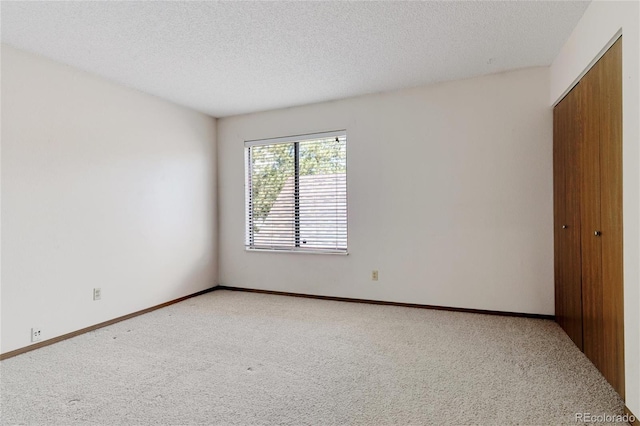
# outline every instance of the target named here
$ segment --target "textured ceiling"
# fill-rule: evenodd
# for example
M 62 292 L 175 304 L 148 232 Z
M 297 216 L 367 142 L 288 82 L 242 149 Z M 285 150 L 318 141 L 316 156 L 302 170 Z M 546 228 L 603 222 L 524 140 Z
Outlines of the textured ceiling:
M 532 66 L 549 66 L 586 8 L 589 2 L 177 2 L 17 2 L 1 1 L 2 43 L 39 54 L 218 117 L 342 98 Z

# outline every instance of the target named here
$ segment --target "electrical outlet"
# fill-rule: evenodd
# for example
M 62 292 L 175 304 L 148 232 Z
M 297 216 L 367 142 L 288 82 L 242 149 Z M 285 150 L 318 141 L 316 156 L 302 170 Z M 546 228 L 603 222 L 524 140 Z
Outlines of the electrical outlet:
M 374 281 L 378 281 L 379 276 L 378 275 L 378 270 L 373 270 L 371 275 L 371 279 Z
M 96 301 L 101 300 L 101 288 L 94 288 L 93 291 L 93 300 Z
M 32 328 L 31 329 L 31 342 L 36 342 L 41 340 L 41 331 L 40 327 L 34 327 Z

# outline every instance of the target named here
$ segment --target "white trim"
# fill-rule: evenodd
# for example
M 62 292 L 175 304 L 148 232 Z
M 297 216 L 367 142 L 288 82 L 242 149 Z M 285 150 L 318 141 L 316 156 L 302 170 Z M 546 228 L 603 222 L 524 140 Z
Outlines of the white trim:
M 346 136 L 346 130 L 337 130 L 334 131 L 290 136 L 255 140 L 248 140 L 244 142 L 244 146 L 248 147 L 264 145 L 270 145 L 283 143 L 298 142 L 310 140 L 325 139 Z
M 299 247 L 294 247 L 295 244 L 278 247 L 267 245 L 254 245 L 252 229 L 249 224 L 249 219 L 254 214 L 248 202 L 250 196 L 251 186 L 250 180 L 253 175 L 251 160 L 252 147 L 259 146 L 270 146 L 280 144 L 290 144 L 297 147 L 299 143 L 332 143 L 340 141 L 346 142 L 347 134 L 347 130 L 335 130 L 326 132 L 314 133 L 267 139 L 244 141 L 245 163 L 245 251 L 280 253 L 332 254 L 343 255 L 348 255 L 347 247 L 341 248 L 334 248 L 330 245 L 322 247 L 315 248 L 303 246 Z M 345 202 L 347 197 L 346 190 L 346 180 L 345 183 Z M 296 169 L 296 177 L 299 173 Z
M 304 254 L 312 254 L 335 255 L 347 255 L 350 254 L 346 251 L 333 250 L 325 249 L 312 250 L 308 249 L 277 249 L 257 248 L 253 248 L 245 247 L 245 252 L 254 252 L 277 253 Z
M 604 55 L 623 34 L 621 27 L 616 33 L 594 58 L 591 61 L 587 66 L 578 76 L 571 84 L 561 95 L 552 105 L 552 109 L 553 108 L 564 99 L 564 98 L 580 81 L 590 70 Z

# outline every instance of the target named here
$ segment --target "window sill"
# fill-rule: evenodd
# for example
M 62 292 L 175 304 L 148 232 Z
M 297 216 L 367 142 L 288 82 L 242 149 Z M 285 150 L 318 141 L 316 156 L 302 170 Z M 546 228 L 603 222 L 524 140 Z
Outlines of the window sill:
M 280 249 L 272 249 L 252 248 L 248 248 L 244 247 L 246 252 L 255 252 L 274 253 L 297 254 L 303 254 L 310 255 L 308 254 L 323 255 L 332 255 L 345 256 L 349 254 L 348 252 L 344 251 L 320 250 L 302 250 Z

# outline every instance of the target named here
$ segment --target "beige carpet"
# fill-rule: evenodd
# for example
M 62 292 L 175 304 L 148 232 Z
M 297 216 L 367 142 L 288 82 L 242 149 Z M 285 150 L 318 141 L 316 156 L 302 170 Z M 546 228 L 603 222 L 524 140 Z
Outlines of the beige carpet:
M 189 425 L 193 424 L 232 425 L 268 424 L 289 425 L 397 424 L 432 425 L 545 425 L 560 424 L 575 425 L 575 412 L 622 414 L 623 402 L 557 325 L 551 321 L 317 300 L 229 291 L 217 291 L 47 347 L 0 362 L 1 424 L 86 425 Z

